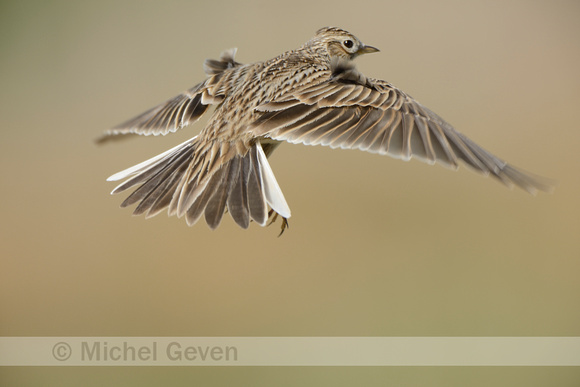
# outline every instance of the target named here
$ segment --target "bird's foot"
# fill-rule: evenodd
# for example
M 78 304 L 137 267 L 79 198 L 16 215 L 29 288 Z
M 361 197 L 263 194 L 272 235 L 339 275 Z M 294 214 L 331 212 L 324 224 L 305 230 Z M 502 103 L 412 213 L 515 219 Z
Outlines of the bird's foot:
M 285 229 L 289 228 L 289 226 L 288 219 L 280 215 L 272 209 L 271 209 L 268 214 L 268 219 L 269 217 L 270 221 L 268 224 L 268 226 L 272 225 L 277 219 L 279 215 L 282 219 L 280 235 L 279 233 L 278 237 L 279 237 L 284 233 Z

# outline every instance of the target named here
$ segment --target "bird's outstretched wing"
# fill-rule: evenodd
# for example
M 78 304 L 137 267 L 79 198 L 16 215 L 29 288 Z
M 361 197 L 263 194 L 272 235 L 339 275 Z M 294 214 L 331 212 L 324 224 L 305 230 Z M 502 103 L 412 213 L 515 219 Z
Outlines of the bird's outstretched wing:
M 509 186 L 514 184 L 533 194 L 539 191 L 549 191 L 553 188 L 554 182 L 513 167 L 481 147 L 456 130 L 440 117 L 397 88 L 385 81 L 367 78 L 355 69 L 352 62 L 335 61 L 333 65 L 332 75 L 327 81 L 299 89 L 261 105 L 256 110 L 264 112 L 251 129 L 255 134 L 278 140 L 309 145 L 324 145 L 332 148 L 357 149 L 387 155 L 405 160 L 409 160 L 414 157 L 430 164 L 439 163 L 456 170 L 459 159 L 481 173 L 493 176 Z
M 102 143 L 118 138 L 123 135 L 133 134 L 142 135 L 164 135 L 176 131 L 197 121 L 207 109 L 209 105 L 219 103 L 224 98 L 219 93 L 219 87 L 223 74 L 226 70 L 242 65 L 234 60 L 236 49 L 230 49 L 222 53 L 219 60 L 206 60 L 204 64 L 204 70 L 209 77 L 203 82 L 167 101 L 105 132 L 101 137 L 97 139 L 97 143 Z

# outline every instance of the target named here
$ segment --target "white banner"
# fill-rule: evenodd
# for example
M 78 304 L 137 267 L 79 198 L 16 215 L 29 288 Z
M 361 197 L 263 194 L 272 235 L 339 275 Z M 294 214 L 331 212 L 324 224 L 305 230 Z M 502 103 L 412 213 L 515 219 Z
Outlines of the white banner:
M 0 366 L 580 366 L 580 337 L 0 337 Z

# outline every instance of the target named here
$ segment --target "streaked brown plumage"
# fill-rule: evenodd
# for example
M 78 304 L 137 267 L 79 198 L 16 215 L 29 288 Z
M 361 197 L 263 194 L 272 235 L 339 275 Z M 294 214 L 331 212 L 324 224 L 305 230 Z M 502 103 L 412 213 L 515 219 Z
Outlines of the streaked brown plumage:
M 139 203 L 133 213 L 153 216 L 167 208 L 169 215 L 185 216 L 187 223 L 192 226 L 203 215 L 212 230 L 219 225 L 226 209 L 239 226 L 247 228 L 251 220 L 263 226 L 271 215 L 281 215 L 283 229 L 291 212 L 266 159 L 282 141 L 363 150 L 408 160 L 414 157 L 430 164 L 438 163 L 457 169 L 459 159 L 485 175 L 490 174 L 507 185 L 515 184 L 531 193 L 551 190 L 551 182 L 516 169 L 482 148 L 457 131 L 441 118 L 386 81 L 368 78 L 356 70 L 352 61 L 357 55 L 379 51 L 342 29 L 329 27 L 320 29 L 313 38 L 298 49 L 286 52 L 268 61 L 242 65 L 234 60 L 235 50 L 225 51 L 219 60 L 206 60 L 204 68 L 208 78 L 188 91 L 106 132 L 101 141 L 125 134 L 164 135 L 196 122 L 211 104 L 216 106 L 211 118 L 199 135 L 158 156 L 110 177 L 110 181 L 127 179 L 111 192 L 118 193 L 138 185 L 121 206 Z

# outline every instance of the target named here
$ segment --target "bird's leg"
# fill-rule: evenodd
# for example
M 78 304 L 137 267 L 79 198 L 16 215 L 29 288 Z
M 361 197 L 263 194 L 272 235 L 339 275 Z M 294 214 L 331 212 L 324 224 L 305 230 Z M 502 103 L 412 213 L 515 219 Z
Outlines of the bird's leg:
M 277 219 L 279 215 L 279 214 L 272 209 L 271 209 L 268 214 L 268 219 L 269 217 L 270 221 L 267 226 L 269 226 L 274 223 Z M 282 217 L 282 221 L 280 234 L 277 236 L 279 237 L 284 233 L 285 229 L 290 227 L 289 226 L 288 219 L 284 217 Z

